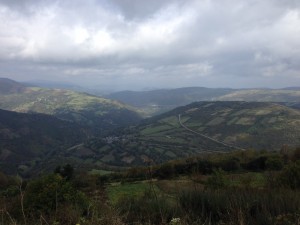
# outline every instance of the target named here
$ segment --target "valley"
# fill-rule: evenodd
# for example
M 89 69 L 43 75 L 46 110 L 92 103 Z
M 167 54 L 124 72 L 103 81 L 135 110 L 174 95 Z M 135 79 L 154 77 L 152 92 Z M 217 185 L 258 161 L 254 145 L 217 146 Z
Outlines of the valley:
M 2 168 L 7 168 L 5 172 L 13 173 L 18 172 L 24 175 L 37 174 L 43 171 L 53 170 L 57 166 L 63 162 L 71 164 L 83 170 L 116 170 L 136 166 L 142 166 L 151 163 L 160 164 L 168 161 L 197 155 L 205 153 L 226 153 L 232 151 L 250 149 L 272 151 L 278 151 L 284 146 L 296 147 L 300 145 L 300 112 L 298 107 L 299 103 L 293 101 L 276 103 L 267 102 L 229 101 L 200 101 L 178 107 L 170 111 L 149 118 L 140 110 L 117 101 L 69 90 L 28 87 L 12 80 L 2 79 L 1 83 L 0 108 L 23 113 L 19 114 L 3 110 L 2 123 Z M 208 98 L 219 98 L 230 94 L 234 90 L 226 89 L 184 88 L 179 91 L 174 89 L 174 95 L 169 95 L 169 100 L 165 99 L 161 102 L 170 102 L 175 105 L 180 104 L 183 99 L 187 102 L 194 99 L 185 97 L 193 95 L 195 99 Z M 290 96 L 298 96 L 298 90 L 281 90 L 291 92 Z M 132 101 L 148 102 L 141 95 L 139 100 L 133 96 Z M 6 167 L 7 163 L 11 163 L 9 157 L 15 159 L 10 167 Z M 69 139 L 73 140 L 66 145 L 62 140 Z M 25 125 L 23 117 L 29 118 Z M 43 116 L 52 120 L 52 124 L 49 119 L 41 120 Z M 46 127 L 42 133 L 39 127 Z M 21 131 L 29 129 L 29 134 Z M 161 96 L 159 92 L 153 96 Z M 162 91 L 165 95 L 169 91 Z M 147 117 L 142 121 L 142 116 Z M 14 125 L 8 121 L 14 121 Z M 49 129 L 53 133 L 47 133 Z M 35 122 L 29 123 L 37 120 L 41 122 Z

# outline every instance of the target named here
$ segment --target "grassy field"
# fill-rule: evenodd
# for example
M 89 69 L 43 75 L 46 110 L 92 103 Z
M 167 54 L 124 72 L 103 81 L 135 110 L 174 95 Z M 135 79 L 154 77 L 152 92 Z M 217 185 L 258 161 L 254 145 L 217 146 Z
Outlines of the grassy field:
M 150 190 L 151 189 L 152 189 L 151 185 L 154 185 L 155 192 L 159 190 L 155 184 L 151 184 L 146 181 L 142 181 L 144 182 L 121 183 L 111 183 L 107 188 L 107 192 L 109 200 L 111 204 L 115 204 L 119 201 L 118 200 L 124 197 L 141 197 L 145 192 Z

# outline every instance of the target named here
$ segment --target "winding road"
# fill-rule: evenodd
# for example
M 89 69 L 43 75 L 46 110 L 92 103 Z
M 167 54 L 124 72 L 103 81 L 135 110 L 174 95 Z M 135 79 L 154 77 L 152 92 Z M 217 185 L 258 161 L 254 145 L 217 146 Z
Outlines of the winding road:
M 181 114 L 179 114 L 178 117 L 179 124 L 185 129 L 193 133 L 210 140 L 214 142 L 230 148 L 239 149 L 237 150 L 242 150 L 244 151 L 245 149 L 235 146 L 227 144 L 227 143 L 217 140 L 206 135 L 200 133 L 191 129 L 183 124 L 181 120 Z M 222 151 L 217 151 L 220 152 Z

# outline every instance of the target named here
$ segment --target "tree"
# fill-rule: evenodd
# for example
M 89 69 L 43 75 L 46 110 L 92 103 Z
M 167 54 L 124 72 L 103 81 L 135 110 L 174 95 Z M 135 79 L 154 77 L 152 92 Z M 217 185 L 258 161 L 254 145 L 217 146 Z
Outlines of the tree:
M 40 213 L 50 214 L 52 212 L 57 210 L 59 206 L 66 205 L 70 205 L 78 208 L 84 210 L 87 205 L 87 199 L 84 194 L 74 189 L 74 187 L 67 181 L 57 174 L 53 174 L 46 176 L 42 177 L 29 183 L 26 189 L 24 198 L 25 208 L 33 214 Z
M 65 165 L 62 169 L 61 166 L 57 166 L 54 171 L 55 174 L 59 174 L 60 175 L 67 180 L 69 180 L 73 177 L 74 173 L 74 169 L 70 164 L 66 164 L 68 165 Z
M 224 171 L 221 169 L 216 169 L 218 170 L 213 170 L 213 174 L 207 179 L 206 185 L 211 188 L 214 189 L 218 189 L 227 187 L 229 184 L 229 182 L 225 175 L 226 175 Z
M 297 161 L 286 166 L 285 166 L 283 170 L 280 174 L 278 178 L 279 185 L 280 185 L 291 188 L 292 189 L 300 189 L 300 160 Z
M 281 170 L 283 167 L 283 160 L 281 158 L 275 157 L 270 157 L 272 158 L 268 158 L 266 161 L 266 169 L 271 170 Z

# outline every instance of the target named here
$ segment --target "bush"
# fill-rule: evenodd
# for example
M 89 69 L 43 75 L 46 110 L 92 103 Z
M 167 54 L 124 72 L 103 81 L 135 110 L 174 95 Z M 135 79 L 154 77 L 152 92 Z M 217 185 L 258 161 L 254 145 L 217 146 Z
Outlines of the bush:
M 170 163 L 164 163 L 166 164 L 162 164 L 158 169 L 154 175 L 155 176 L 159 177 L 157 178 L 163 179 L 172 178 L 174 175 L 174 165 Z
M 225 160 L 220 163 L 220 167 L 225 171 L 236 171 L 240 169 L 240 163 L 238 158 L 233 158 Z
M 283 171 L 279 174 L 278 181 L 279 185 L 293 189 L 300 189 L 300 160 L 297 161 L 288 165 L 284 167 Z
M 229 182 L 225 175 L 226 175 L 224 171 L 220 169 L 216 170 L 213 170 L 213 174 L 208 178 L 206 183 L 207 187 L 211 188 L 212 189 L 218 189 L 227 187 L 229 184 Z
M 270 157 L 272 158 L 268 158 L 266 161 L 266 169 L 271 170 L 275 170 L 277 171 L 282 169 L 283 167 L 283 161 L 282 159 L 277 157 L 276 158 L 274 157 Z
M 266 166 L 267 157 L 263 156 L 257 158 L 252 160 L 246 164 L 246 168 L 245 169 L 253 171 L 261 171 L 265 170 Z
M 77 208 L 82 214 L 88 205 L 88 201 L 84 194 L 74 189 L 71 184 L 64 179 L 60 176 L 56 174 L 42 177 L 29 183 L 26 189 L 24 198 L 24 202 L 27 213 L 28 211 L 32 215 L 41 214 L 48 215 L 61 209 L 66 208 L 66 206 L 71 206 L 71 208 Z

